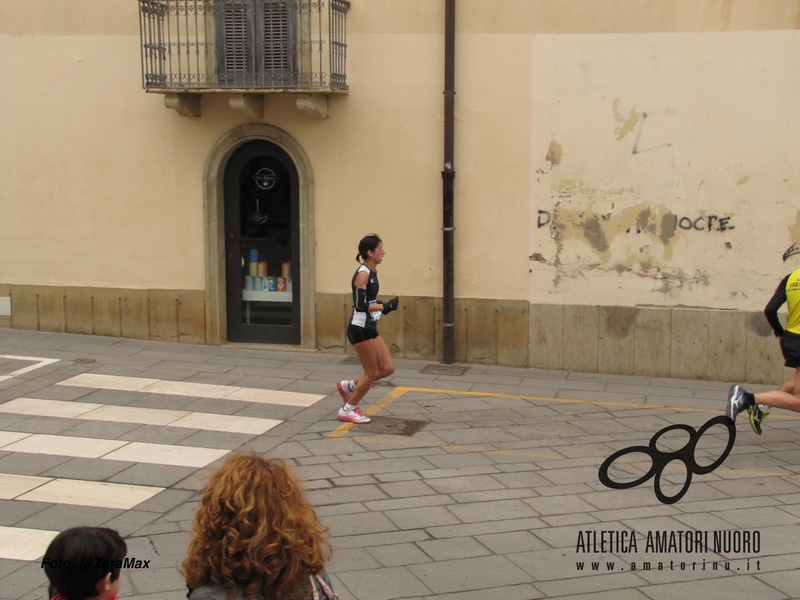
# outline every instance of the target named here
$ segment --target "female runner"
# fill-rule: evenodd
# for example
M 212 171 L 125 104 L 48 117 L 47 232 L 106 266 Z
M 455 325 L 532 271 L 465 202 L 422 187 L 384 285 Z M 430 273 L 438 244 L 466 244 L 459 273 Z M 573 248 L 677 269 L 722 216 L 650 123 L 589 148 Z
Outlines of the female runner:
M 375 234 L 369 234 L 360 240 L 356 260 L 362 263 L 354 274 L 351 283 L 354 305 L 347 332 L 348 339 L 355 349 L 364 372 L 362 376 L 354 381 L 340 381 L 336 386 L 344 401 L 344 405 L 338 410 L 338 420 L 358 424 L 369 423 L 371 419 L 363 414 L 357 405 L 370 388 L 374 381 L 394 373 L 395 365 L 389 350 L 377 330 L 377 321 L 382 315 L 397 310 L 399 302 L 397 297 L 385 302 L 377 301 L 379 286 L 376 268 L 382 261 L 385 253 L 381 239 Z

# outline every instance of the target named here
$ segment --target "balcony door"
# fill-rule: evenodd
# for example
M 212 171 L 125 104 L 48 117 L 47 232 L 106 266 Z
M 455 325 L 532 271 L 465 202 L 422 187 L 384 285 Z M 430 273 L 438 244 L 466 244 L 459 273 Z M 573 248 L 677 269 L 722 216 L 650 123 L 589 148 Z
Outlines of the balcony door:
M 246 142 L 234 152 L 226 165 L 224 177 L 227 327 L 229 341 L 292 344 L 300 344 L 300 272 L 299 181 L 297 169 L 288 154 L 278 146 L 265 140 Z
M 295 51 L 296 5 L 292 0 L 217 0 L 216 19 L 219 81 L 227 87 L 273 87 L 292 86 L 295 81 Z

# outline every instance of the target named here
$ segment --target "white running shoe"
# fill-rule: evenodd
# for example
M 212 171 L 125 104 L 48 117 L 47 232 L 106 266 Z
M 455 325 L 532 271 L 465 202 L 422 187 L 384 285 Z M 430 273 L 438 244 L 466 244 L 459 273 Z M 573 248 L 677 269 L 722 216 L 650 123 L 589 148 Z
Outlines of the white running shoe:
M 345 411 L 343 406 L 338 412 L 338 419 L 344 422 L 348 422 L 356 424 L 364 424 L 368 423 L 372 420 L 363 414 L 357 406 L 350 411 Z

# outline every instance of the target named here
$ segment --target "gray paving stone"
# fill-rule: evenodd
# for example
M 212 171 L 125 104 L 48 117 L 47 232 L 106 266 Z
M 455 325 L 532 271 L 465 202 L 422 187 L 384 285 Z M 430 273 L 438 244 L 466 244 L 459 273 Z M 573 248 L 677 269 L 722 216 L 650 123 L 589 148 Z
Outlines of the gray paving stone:
M 444 525 L 451 525 L 460 523 L 459 519 L 445 507 L 418 507 L 420 508 L 394 510 L 386 511 L 385 516 L 390 519 L 398 528 L 403 530 L 436 527 Z
M 368 548 L 376 546 L 386 546 L 394 544 L 420 541 L 430 538 L 425 532 L 417 530 L 405 531 L 393 531 L 384 532 L 375 532 L 367 534 L 343 535 L 335 535 L 337 548 Z
M 427 527 L 425 532 L 434 538 L 438 539 L 454 537 L 463 537 L 478 536 L 491 533 L 502 533 L 515 531 L 536 530 L 546 527 L 546 523 L 538 518 L 524 518 L 522 519 L 512 519 L 499 521 L 475 523 L 460 525 L 449 525 L 434 527 Z
M 371 500 L 378 500 L 390 498 L 376 485 L 362 485 L 358 486 L 353 486 L 315 490 L 309 491 L 306 495 L 311 503 L 317 505 L 324 505 L 354 502 L 365 502 Z
M 57 477 L 71 479 L 78 479 L 96 481 L 104 481 L 123 470 L 135 464 L 123 461 L 102 460 L 82 458 L 68 458 L 66 461 L 41 473 L 42 476 L 49 477 Z
M 8 425 L 5 429 L 11 431 L 27 433 L 50 434 L 58 434 L 73 427 L 76 423 L 69 419 L 62 419 L 54 417 L 46 417 L 32 416 Z
M 387 516 L 380 513 L 368 513 L 360 515 L 358 519 L 354 519 L 349 515 L 331 516 L 325 517 L 325 523 L 330 526 L 331 534 L 334 538 L 338 538 L 346 536 L 357 536 L 362 537 L 366 534 L 370 534 L 391 532 L 395 532 L 398 528 Z
M 425 564 L 408 566 L 409 570 L 436 593 L 448 593 L 490 588 L 526 583 L 532 583 L 533 579 L 521 569 L 503 556 L 486 556 L 482 557 L 456 560 L 441 561 Z
M 184 479 L 195 470 L 195 468 L 174 466 L 143 464 L 135 464 L 109 478 L 108 482 L 142 485 L 148 485 L 162 487 L 168 487 Z
M 342 581 L 353 593 L 357 598 L 369 598 L 373 600 L 392 600 L 398 598 L 410 598 L 424 596 L 431 593 L 431 589 L 427 587 L 405 567 L 390 567 L 377 569 L 353 571 L 343 573 L 338 576 Z
M 436 562 L 459 559 L 487 556 L 493 554 L 492 551 L 471 537 L 464 537 L 460 538 L 450 538 L 418 542 L 417 546 Z
M 545 549 L 547 546 L 543 541 L 527 531 L 511 531 L 513 532 L 487 534 L 477 536 L 476 539 L 493 553 L 501 555 Z
M 133 587 L 138 594 L 159 594 L 174 591 L 186 594 L 186 582 L 174 567 L 166 569 L 153 569 L 129 572 L 129 576 L 131 580 Z
M 461 522 L 468 523 L 489 522 L 498 520 L 517 519 L 524 519 L 539 516 L 527 503 L 521 500 L 515 499 L 511 500 L 499 500 L 455 505 L 447 508 L 456 515 Z
M 2 594 L 15 600 L 25 595 L 46 585 L 46 577 L 38 562 L 31 562 L 7 575 L 2 578 Z
M 418 545 L 409 543 L 403 544 L 397 544 L 370 548 L 367 552 L 379 562 L 380 566 L 385 567 L 393 567 L 430 562 L 432 560 L 428 554 L 420 549 L 419 545 L 430 543 L 431 542 L 419 542 Z
M 31 454 L 27 453 L 16 452 L 0 458 L 0 473 L 27 475 L 39 475 L 72 459 L 68 457 L 49 455 Z
M 486 589 L 469 591 L 461 591 L 450 594 L 437 594 L 433 596 L 426 597 L 426 600 L 434 598 L 437 600 L 484 600 L 488 597 L 493 598 L 501 598 L 504 600 L 528 600 L 544 597 L 534 584 L 520 584 L 522 585 L 495 587 L 490 589 Z
M 670 583 L 642 587 L 638 588 L 654 600 L 675 600 L 679 598 L 694 597 L 701 597 L 705 600 L 724 600 L 732 598 L 756 598 L 760 600 L 782 600 L 787 597 L 779 591 L 753 577 L 739 577 L 729 576 L 688 582 Z
M 64 529 L 83 525 L 98 526 L 123 513 L 125 511 L 104 508 L 80 506 L 60 505 L 52 505 L 21 521 L 15 523 L 15 527 L 60 531 Z
M 380 511 L 399 510 L 411 508 L 416 508 L 436 506 L 443 506 L 456 504 L 456 500 L 449 496 L 443 495 L 436 495 L 434 496 L 427 496 L 408 498 L 364 502 L 365 506 L 370 510 L 375 511 Z
M 37 514 L 51 506 L 50 504 L 37 502 L 25 502 L 9 500 L 0 500 L 0 525 L 5 526 L 10 526 L 15 525 Z
M 118 439 L 142 426 L 138 424 L 126 423 L 119 423 L 104 421 L 83 421 L 74 419 L 69 421 L 71 426 L 61 431 L 62 435 L 78 437 L 83 437 L 103 439 Z
M 348 571 L 374 569 L 382 566 L 368 550 L 360 548 L 345 549 L 337 548 L 334 553 L 332 559 L 326 566 L 326 570 L 330 573 L 343 573 Z M 339 591 L 337 587 L 334 591 Z M 384 547 L 378 547 L 380 550 Z M 404 544 L 396 544 L 399 546 Z

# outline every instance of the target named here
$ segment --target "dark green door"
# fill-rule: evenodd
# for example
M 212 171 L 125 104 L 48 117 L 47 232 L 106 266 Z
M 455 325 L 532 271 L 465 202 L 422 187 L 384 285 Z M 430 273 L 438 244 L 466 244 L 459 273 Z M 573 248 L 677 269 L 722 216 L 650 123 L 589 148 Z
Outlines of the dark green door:
M 225 169 L 225 224 L 227 323 L 229 341 L 292 344 L 300 344 L 299 184 L 297 171 L 292 160 L 284 150 L 270 142 L 258 140 L 245 143 L 233 153 Z

